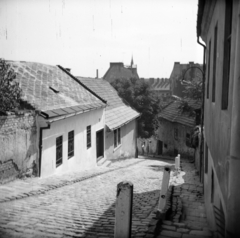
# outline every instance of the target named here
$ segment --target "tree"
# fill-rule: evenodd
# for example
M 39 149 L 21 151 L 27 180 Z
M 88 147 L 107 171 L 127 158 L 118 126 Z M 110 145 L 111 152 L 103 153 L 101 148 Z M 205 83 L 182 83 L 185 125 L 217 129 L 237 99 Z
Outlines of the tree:
M 156 96 L 151 93 L 149 86 L 143 79 L 139 79 L 131 78 L 130 80 L 124 79 L 116 79 L 110 83 L 118 92 L 119 96 L 123 98 L 131 107 L 135 109 L 140 113 L 141 113 L 141 117 L 138 122 L 138 135 L 143 138 L 147 138 L 151 137 L 156 129 L 158 123 L 156 117 L 160 111 L 160 99 Z
M 195 78 L 194 78 L 190 81 L 183 80 L 182 85 L 184 86 L 185 90 L 183 91 L 185 94 L 185 98 L 189 98 L 193 99 L 197 101 L 201 101 L 202 99 L 202 79 L 198 77 L 197 77 Z
M 21 90 L 18 83 L 14 81 L 16 78 L 16 74 L 9 64 L 8 65 L 4 59 L 0 59 L 0 111 L 1 113 L 6 114 L 7 111 L 11 111 L 15 109 L 19 106 L 21 94 Z

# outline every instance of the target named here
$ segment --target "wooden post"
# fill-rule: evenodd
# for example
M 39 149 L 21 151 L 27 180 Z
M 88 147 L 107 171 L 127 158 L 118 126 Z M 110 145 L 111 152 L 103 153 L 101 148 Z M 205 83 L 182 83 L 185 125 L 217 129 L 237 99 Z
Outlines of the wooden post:
M 175 169 L 178 170 L 178 157 L 175 157 Z
M 161 212 L 165 207 L 166 203 L 166 198 L 169 185 L 170 176 L 171 168 L 169 167 L 165 167 L 164 170 L 163 178 L 162 182 L 162 186 L 161 189 L 159 202 L 158 206 L 158 210 Z
M 117 185 L 117 196 L 115 212 L 115 229 L 114 238 L 130 238 L 131 236 L 132 213 L 133 193 L 133 185 L 132 183 L 127 181 L 123 181 Z
M 175 169 L 179 171 L 180 169 L 180 155 L 179 153 L 177 157 L 175 157 Z

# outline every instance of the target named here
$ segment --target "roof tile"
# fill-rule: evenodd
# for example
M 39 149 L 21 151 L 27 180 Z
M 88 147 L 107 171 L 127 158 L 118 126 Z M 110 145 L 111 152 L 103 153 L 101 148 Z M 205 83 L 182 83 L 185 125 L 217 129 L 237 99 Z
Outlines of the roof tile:
M 105 105 L 102 101 L 81 85 L 73 79 L 57 66 L 54 66 L 31 62 L 15 61 L 8 61 L 8 62 L 16 73 L 16 80 L 19 84 L 22 90 L 23 96 L 22 98 L 37 109 L 45 112 L 54 110 L 55 111 L 62 108 L 77 106 L 82 106 L 77 110 L 82 110 L 85 108 L 91 108 L 104 107 Z M 53 91 L 50 87 L 52 87 L 60 91 L 58 93 Z M 60 114 L 67 114 L 63 110 Z M 53 115 L 51 112 L 48 116 Z

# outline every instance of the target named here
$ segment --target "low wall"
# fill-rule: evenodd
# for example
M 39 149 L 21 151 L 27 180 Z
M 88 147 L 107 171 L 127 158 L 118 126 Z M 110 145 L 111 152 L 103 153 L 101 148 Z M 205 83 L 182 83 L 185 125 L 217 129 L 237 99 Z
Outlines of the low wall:
M 20 115 L 16 115 L 0 116 L 0 179 L 0 183 L 5 183 L 14 179 L 21 176 L 26 175 L 30 176 L 33 175 L 37 175 L 37 153 L 38 149 L 37 144 L 37 132 L 35 116 L 33 113 L 24 113 Z

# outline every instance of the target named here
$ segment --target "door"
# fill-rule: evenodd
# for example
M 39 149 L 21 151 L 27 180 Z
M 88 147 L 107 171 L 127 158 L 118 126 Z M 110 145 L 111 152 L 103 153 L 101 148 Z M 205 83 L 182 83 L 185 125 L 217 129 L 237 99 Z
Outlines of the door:
M 157 143 L 158 147 L 158 155 L 162 155 L 162 150 L 163 142 L 160 140 L 158 140 L 158 145 Z
M 101 159 L 104 155 L 104 131 L 103 129 L 101 130 L 96 132 L 96 151 L 97 161 Z

